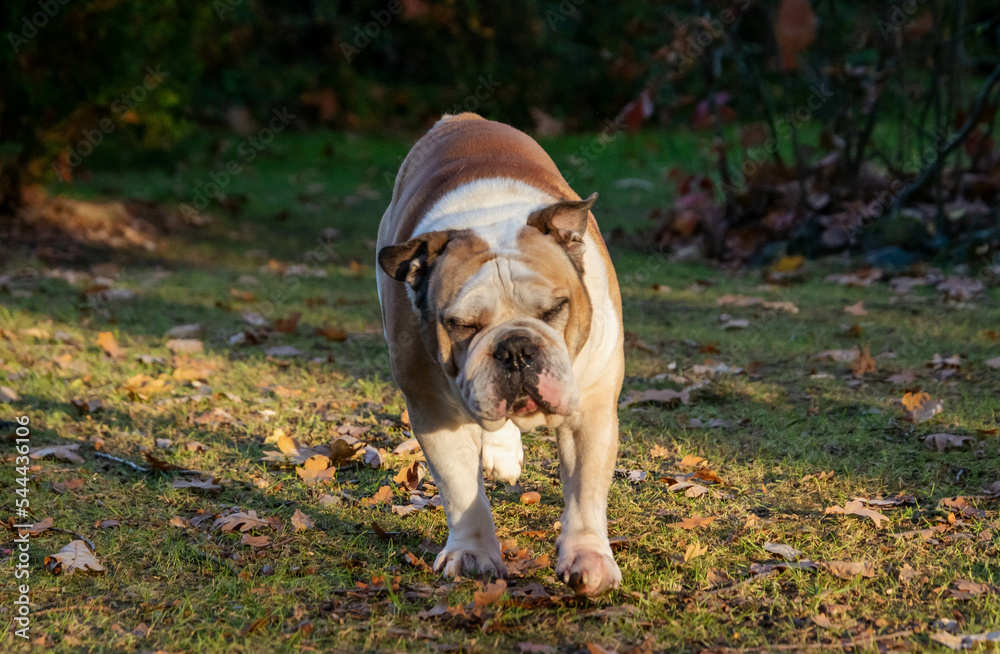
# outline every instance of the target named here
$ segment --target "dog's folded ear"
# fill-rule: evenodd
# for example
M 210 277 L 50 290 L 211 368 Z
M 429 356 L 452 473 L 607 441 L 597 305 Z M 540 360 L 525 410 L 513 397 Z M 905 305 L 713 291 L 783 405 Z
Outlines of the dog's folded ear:
M 582 269 L 582 260 L 584 249 L 584 236 L 586 232 L 590 210 L 596 201 L 598 196 L 596 192 L 581 201 L 564 200 L 535 211 L 527 218 L 527 225 L 536 228 L 544 234 L 552 235 L 566 250 L 578 269 Z
M 436 231 L 423 234 L 404 243 L 384 247 L 378 254 L 377 259 L 380 266 L 387 275 L 400 282 L 405 282 L 411 286 L 416 286 L 422 281 L 433 262 L 444 249 L 451 237 L 450 231 Z

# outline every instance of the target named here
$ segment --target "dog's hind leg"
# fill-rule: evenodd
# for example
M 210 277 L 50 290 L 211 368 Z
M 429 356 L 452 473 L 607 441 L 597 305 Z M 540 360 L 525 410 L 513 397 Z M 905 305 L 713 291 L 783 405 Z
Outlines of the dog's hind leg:
M 523 449 L 521 439 L 521 431 L 512 421 L 508 421 L 500 430 L 492 432 L 484 432 L 482 438 L 482 450 L 481 455 L 482 469 L 486 476 L 492 479 L 506 482 L 512 485 L 516 484 L 521 474 L 523 462 Z

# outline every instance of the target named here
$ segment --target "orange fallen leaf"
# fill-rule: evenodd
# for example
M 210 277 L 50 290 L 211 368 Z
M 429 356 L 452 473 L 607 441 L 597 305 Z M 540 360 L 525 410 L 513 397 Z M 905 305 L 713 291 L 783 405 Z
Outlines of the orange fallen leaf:
M 336 472 L 336 468 L 330 466 L 330 460 L 326 455 L 318 454 L 310 457 L 304 461 L 302 467 L 296 468 L 297 475 L 308 485 L 327 483 L 332 481 Z
M 692 530 L 699 527 L 704 527 L 706 526 L 716 519 L 716 516 L 701 516 L 697 512 L 693 516 L 674 523 L 670 523 L 666 526 L 681 528 L 687 530 Z
M 105 353 L 114 358 L 121 356 L 121 350 L 112 332 L 100 332 L 97 339 L 97 345 L 103 349 Z
M 287 334 L 294 334 L 297 330 L 298 322 L 302 315 L 300 312 L 292 312 L 287 318 L 281 319 L 276 319 L 274 322 L 274 329 L 275 331 Z

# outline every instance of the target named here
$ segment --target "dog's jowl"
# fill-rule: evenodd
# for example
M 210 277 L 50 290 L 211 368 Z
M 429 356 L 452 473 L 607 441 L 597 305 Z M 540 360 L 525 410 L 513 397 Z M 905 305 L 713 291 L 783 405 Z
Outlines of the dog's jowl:
M 450 576 L 484 572 L 503 577 L 505 570 L 482 475 L 513 483 L 519 478 L 524 457 L 519 434 L 543 425 L 556 430 L 565 507 L 558 549 L 557 575 L 579 593 L 595 594 L 618 586 L 622 578 L 607 539 L 607 496 L 617 452 L 618 431 L 617 406 L 624 366 L 620 292 L 612 265 L 591 209 L 597 194 L 583 200 L 569 187 L 548 155 L 531 138 L 516 129 L 469 114 L 443 117 L 410 151 L 397 176 L 391 202 L 382 219 L 378 237 L 378 282 L 383 324 L 390 351 L 393 377 L 404 393 L 413 430 L 424 451 L 444 503 L 449 529 L 447 542 L 434 567 Z

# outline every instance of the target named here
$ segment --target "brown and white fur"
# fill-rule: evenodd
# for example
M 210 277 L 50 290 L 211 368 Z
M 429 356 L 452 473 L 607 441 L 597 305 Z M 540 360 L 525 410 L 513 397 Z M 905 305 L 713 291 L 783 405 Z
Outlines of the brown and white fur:
M 607 501 L 618 445 L 617 401 L 623 379 L 624 363 L 620 292 L 610 259 L 591 210 L 596 194 L 584 201 L 569 187 L 550 158 L 534 140 L 516 129 L 469 114 L 443 117 L 412 149 L 401 167 L 378 233 L 378 285 L 384 331 L 389 345 L 393 377 L 404 393 L 412 427 L 428 461 L 446 511 L 450 535 L 433 568 L 449 576 L 487 572 L 503 578 L 506 571 L 484 487 L 483 474 L 515 484 L 520 475 L 524 456 L 519 434 L 543 425 L 556 430 L 564 503 L 556 573 L 578 593 L 596 594 L 619 586 L 621 577 L 607 538 Z

